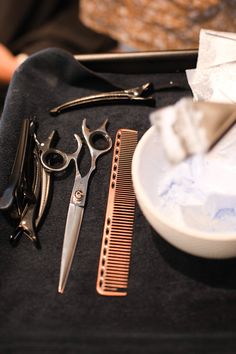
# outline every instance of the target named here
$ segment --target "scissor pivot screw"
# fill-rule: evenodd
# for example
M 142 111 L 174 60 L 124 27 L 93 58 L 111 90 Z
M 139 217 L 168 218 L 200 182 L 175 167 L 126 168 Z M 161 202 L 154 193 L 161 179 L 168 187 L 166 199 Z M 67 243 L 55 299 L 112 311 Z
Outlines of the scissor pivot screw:
M 75 193 L 75 197 L 76 201 L 81 201 L 83 199 L 84 195 L 84 194 L 81 190 L 77 190 Z

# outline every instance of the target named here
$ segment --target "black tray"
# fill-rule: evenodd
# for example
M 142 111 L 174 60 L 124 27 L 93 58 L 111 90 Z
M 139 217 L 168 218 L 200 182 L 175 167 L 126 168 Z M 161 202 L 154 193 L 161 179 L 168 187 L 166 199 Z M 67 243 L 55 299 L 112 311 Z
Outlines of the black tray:
M 215 261 L 193 257 L 175 249 L 154 232 L 137 206 L 136 211 L 128 296 L 120 298 L 102 297 L 96 293 L 95 287 L 111 165 L 112 153 L 99 160 L 99 168 L 92 181 L 89 191 L 89 203 L 85 212 L 81 233 L 68 283 L 64 295 L 57 294 L 58 277 L 63 236 L 69 197 L 73 181 L 73 171 L 65 178 L 55 178 L 52 202 L 44 223 L 39 231 L 42 247 L 39 253 L 28 240 L 24 238 L 17 248 L 12 249 L 7 241 L 12 227 L 0 214 L 0 353 L 6 353 L 162 353 L 233 353 L 236 349 L 235 335 L 236 325 L 236 293 L 235 260 Z M 78 68 L 72 57 L 58 50 L 50 50 L 38 54 L 27 62 L 13 80 L 8 95 L 0 126 L 0 186 L 2 190 L 6 183 L 13 160 L 21 119 L 36 114 L 40 124 L 39 137 L 44 137 L 55 127 L 62 138 L 58 146 L 72 152 L 74 148 L 73 133 L 80 129 L 82 118 L 87 117 L 90 123 L 95 126 L 108 117 L 110 122 L 109 131 L 113 138 L 119 128 L 137 129 L 140 138 L 150 126 L 148 117 L 152 110 L 175 102 L 182 97 L 191 95 L 184 71 L 196 65 L 197 51 L 189 51 L 90 55 L 75 57 L 84 65 L 112 83 L 125 87 L 132 87 L 151 80 L 155 88 L 156 107 L 129 105 L 111 105 L 85 108 L 65 113 L 57 118 L 50 117 L 48 110 L 55 105 L 77 96 L 93 92 L 89 81 L 81 84 L 76 75 Z M 174 88 L 169 86 L 170 81 L 175 84 Z
M 88 55 L 76 55 L 75 58 L 82 63 L 91 69 L 100 72 L 125 73 L 129 74 L 142 73 L 154 73 L 183 72 L 187 69 L 196 67 L 197 56 L 198 52 L 197 50 L 181 50 L 177 51 L 146 52 L 126 53 L 111 53 Z

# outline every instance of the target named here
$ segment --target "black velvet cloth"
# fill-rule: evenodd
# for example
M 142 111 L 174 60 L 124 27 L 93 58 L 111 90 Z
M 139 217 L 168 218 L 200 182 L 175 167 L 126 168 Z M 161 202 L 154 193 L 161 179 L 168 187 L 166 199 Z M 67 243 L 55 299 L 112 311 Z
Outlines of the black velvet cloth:
M 207 260 L 188 255 L 174 248 L 153 231 L 137 205 L 136 209 L 128 297 L 104 297 L 97 294 L 95 288 L 110 174 L 112 151 L 98 160 L 98 168 L 92 179 L 89 189 L 88 202 L 85 212 L 80 236 L 68 282 L 63 296 L 57 293 L 61 253 L 68 204 L 74 176 L 73 169 L 67 176 L 54 178 L 52 201 L 44 222 L 38 233 L 43 248 L 37 251 L 29 240 L 24 237 L 16 248 L 12 248 L 8 241 L 12 226 L 0 214 L 0 353 L 155 353 L 234 353 L 236 349 L 236 292 L 235 259 L 224 261 Z M 69 54 L 60 50 L 51 49 L 34 54 L 18 69 L 10 85 L 0 123 L 0 194 L 5 189 L 14 158 L 22 119 L 36 117 L 39 123 L 38 139 L 46 137 L 53 129 L 57 129 L 61 138 L 57 146 L 71 153 L 77 147 L 72 134 L 81 132 L 81 120 L 86 117 L 90 128 L 96 128 L 105 118 L 109 119 L 109 131 L 113 138 L 120 127 L 138 130 L 140 138 L 149 127 L 149 114 L 154 108 L 146 106 L 121 104 L 89 107 L 64 113 L 56 117 L 50 116 L 49 109 L 65 101 L 81 96 L 113 89 L 115 85 L 128 88 L 152 81 L 155 88 L 156 108 L 174 103 L 183 96 L 191 95 L 184 73 L 123 75 L 119 74 L 96 74 L 86 69 Z M 167 85 L 170 80 L 187 89 L 157 90 Z

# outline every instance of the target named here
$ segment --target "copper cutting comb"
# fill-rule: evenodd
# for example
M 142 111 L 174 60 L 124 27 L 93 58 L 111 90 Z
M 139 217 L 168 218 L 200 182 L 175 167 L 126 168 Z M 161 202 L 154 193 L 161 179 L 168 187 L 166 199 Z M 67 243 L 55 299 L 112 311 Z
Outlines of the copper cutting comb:
M 131 172 L 131 167 L 133 155 L 137 142 L 137 131 L 125 129 L 121 129 L 117 131 L 114 149 L 107 206 L 104 227 L 98 272 L 97 281 L 97 292 L 102 295 L 113 296 L 123 296 L 127 295 L 128 280 L 129 274 L 133 233 L 133 228 L 135 209 L 135 196 L 133 188 Z

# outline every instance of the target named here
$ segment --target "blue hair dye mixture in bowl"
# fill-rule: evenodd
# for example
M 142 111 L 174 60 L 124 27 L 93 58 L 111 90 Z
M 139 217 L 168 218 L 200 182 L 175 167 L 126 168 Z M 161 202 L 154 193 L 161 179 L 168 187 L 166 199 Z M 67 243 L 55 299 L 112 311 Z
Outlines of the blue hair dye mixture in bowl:
M 227 258 L 236 256 L 236 127 L 232 128 L 224 138 L 220 141 L 210 153 L 201 155 L 196 155 L 176 165 L 170 163 L 165 154 L 158 131 L 153 125 L 144 135 L 139 142 L 134 155 L 132 170 L 134 188 L 139 205 L 144 215 L 155 230 L 164 238 L 179 249 L 194 255 L 209 258 Z

